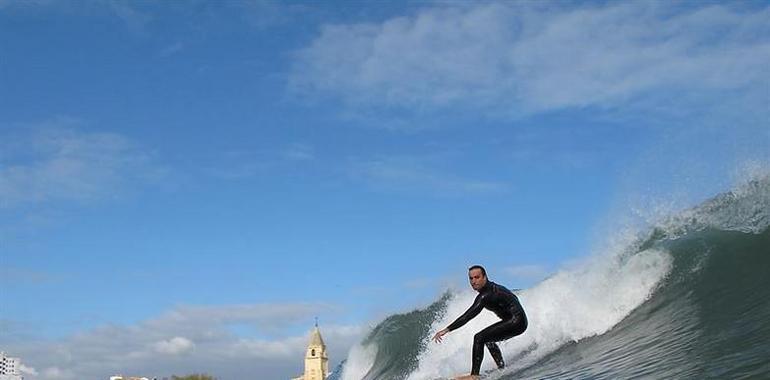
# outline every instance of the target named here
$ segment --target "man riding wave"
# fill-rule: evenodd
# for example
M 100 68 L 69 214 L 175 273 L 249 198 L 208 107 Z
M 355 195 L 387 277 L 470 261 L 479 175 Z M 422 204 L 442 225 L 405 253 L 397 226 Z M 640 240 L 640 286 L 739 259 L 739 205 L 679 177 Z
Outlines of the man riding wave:
M 469 280 L 471 287 L 479 293 L 469 309 L 443 330 L 438 331 L 433 338 L 436 343 L 440 343 L 444 335 L 461 327 L 476 316 L 485 308 L 496 314 L 501 320 L 478 332 L 474 337 L 472 355 L 472 366 L 470 378 L 478 379 L 484 354 L 483 349 L 485 345 L 498 366 L 501 370 L 505 365 L 500 349 L 496 343 L 521 334 L 526 330 L 528 323 L 526 315 L 516 295 L 505 287 L 488 280 L 485 269 L 479 265 L 469 267 Z

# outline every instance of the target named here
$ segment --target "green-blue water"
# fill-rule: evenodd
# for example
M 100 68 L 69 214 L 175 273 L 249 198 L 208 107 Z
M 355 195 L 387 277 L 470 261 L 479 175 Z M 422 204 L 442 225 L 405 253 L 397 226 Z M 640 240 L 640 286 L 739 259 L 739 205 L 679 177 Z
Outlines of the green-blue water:
M 495 379 L 611 379 L 634 378 L 673 379 L 770 379 L 770 238 L 770 178 L 763 178 L 716 197 L 699 206 L 662 221 L 645 235 L 639 237 L 615 260 L 629 261 L 645 252 L 664 252 L 668 260 L 667 271 L 642 301 L 603 331 L 578 338 L 549 342 L 547 332 L 529 330 L 518 339 L 529 344 L 502 346 L 509 365 L 508 369 L 488 376 Z M 433 351 L 427 343 L 438 319 L 446 317 L 445 312 L 456 299 L 448 294 L 426 309 L 389 317 L 379 325 L 361 345 L 360 350 L 369 354 L 353 355 L 336 372 L 335 377 L 345 379 L 432 379 L 447 378 L 446 369 L 460 358 L 462 368 L 466 366 L 464 353 L 446 357 Z M 457 338 L 452 344 L 469 352 L 471 342 Z M 631 268 L 644 273 L 646 262 Z M 551 318 L 571 318 L 571 315 L 547 315 Z M 530 296 L 530 308 L 539 304 Z M 631 271 L 622 275 L 632 277 L 638 273 Z M 605 302 L 612 303 L 617 301 L 609 297 Z M 533 316 L 539 310 L 527 310 Z

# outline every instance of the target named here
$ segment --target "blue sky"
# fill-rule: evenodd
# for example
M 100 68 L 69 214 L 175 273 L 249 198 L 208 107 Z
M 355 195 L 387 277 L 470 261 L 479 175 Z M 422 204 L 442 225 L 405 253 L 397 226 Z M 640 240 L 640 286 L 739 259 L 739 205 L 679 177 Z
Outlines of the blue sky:
M 726 189 L 749 173 L 769 168 L 770 9 L 767 2 L 716 3 L 344 2 L 69 2 L 0 0 L 0 293 L 0 348 L 24 359 L 30 379 L 74 379 L 123 372 L 157 374 L 208 371 L 233 380 L 258 370 L 272 379 L 298 374 L 307 332 L 317 314 L 336 363 L 373 323 L 391 313 L 426 305 L 448 287 L 462 287 L 468 264 L 486 264 L 492 277 L 513 287 L 528 287 L 562 265 L 591 254 L 620 224 L 688 206 Z

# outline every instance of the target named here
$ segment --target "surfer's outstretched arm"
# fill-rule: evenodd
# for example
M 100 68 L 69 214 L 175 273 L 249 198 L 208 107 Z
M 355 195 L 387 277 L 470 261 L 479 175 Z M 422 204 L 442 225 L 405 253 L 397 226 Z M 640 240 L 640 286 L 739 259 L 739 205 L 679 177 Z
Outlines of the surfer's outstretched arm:
M 466 312 L 459 317 L 447 327 L 447 330 L 452 331 L 457 329 L 461 327 L 474 318 L 484 309 L 483 303 L 484 299 L 484 294 L 478 294 L 473 303 Z
M 484 296 L 481 294 L 479 294 L 474 301 L 470 308 L 453 322 L 446 328 L 438 332 L 434 335 L 433 339 L 436 343 L 440 343 L 444 335 L 463 326 L 469 321 L 475 317 L 484 309 L 483 302 Z
M 451 331 L 455 330 L 461 327 L 480 313 L 483 309 L 483 297 L 480 293 L 474 301 L 474 302 L 469 309 L 446 328 L 436 333 L 432 339 L 437 343 L 441 343 L 443 336 Z

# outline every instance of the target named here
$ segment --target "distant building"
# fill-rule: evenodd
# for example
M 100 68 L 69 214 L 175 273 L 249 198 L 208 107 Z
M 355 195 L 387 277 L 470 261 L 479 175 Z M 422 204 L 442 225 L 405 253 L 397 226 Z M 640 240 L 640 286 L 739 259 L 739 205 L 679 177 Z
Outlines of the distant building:
M 329 370 L 328 357 L 325 345 L 316 322 L 315 328 L 311 333 L 310 339 L 305 358 L 305 370 L 303 375 L 291 380 L 325 380 L 330 374 Z
M 21 360 L 17 358 L 8 357 L 5 352 L 0 351 L 0 380 L 23 380 L 20 370 L 21 364 Z

